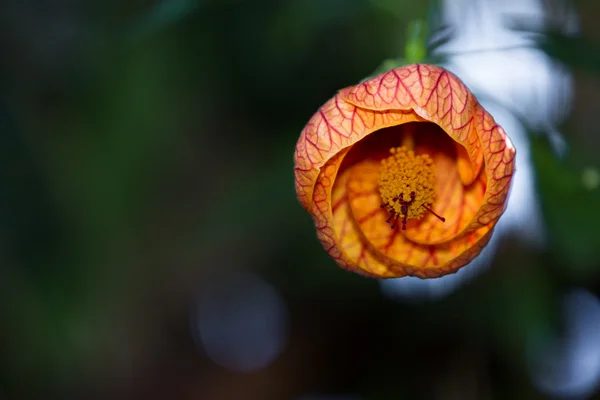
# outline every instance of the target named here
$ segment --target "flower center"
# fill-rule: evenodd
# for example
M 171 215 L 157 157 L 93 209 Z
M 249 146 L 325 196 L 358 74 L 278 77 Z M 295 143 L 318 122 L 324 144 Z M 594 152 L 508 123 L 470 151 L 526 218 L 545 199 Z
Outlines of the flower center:
M 378 183 L 380 195 L 383 203 L 380 208 L 385 208 L 391 215 L 386 222 L 391 224 L 392 229 L 396 229 L 396 222 L 402 215 L 402 229 L 406 230 L 406 219 L 420 219 L 427 210 L 443 222 L 446 220 L 429 209 L 435 198 L 433 161 L 428 154 L 417 155 L 412 151 L 403 146 L 390 149 L 390 156 L 382 160 Z

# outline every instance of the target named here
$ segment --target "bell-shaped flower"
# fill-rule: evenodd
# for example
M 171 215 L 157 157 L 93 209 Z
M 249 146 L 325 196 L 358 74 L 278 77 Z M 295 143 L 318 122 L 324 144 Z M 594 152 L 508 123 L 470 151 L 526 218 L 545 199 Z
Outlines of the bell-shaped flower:
M 319 238 L 326 250 L 341 267 L 369 276 L 383 278 L 412 275 L 424 278 L 437 277 L 454 272 L 466 265 L 481 252 L 490 239 L 494 228 L 505 208 L 514 171 L 515 149 L 505 132 L 481 106 L 475 97 L 459 79 L 445 69 L 431 65 L 413 64 L 387 72 L 341 91 L 322 106 L 306 125 L 298 141 L 295 154 L 295 175 L 298 198 L 306 210 L 312 214 Z

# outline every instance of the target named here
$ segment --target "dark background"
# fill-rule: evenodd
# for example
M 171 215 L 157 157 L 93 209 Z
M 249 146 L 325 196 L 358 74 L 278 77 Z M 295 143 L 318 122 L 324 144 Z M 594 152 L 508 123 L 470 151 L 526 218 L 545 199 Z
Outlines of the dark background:
M 377 281 L 340 270 L 320 247 L 310 217 L 295 200 L 292 153 L 300 131 L 317 108 L 341 88 L 354 84 L 375 70 L 383 60 L 403 54 L 408 21 L 426 17 L 439 6 L 433 2 L 366 0 L 179 0 L 151 1 L 3 0 L 0 9 L 0 399 L 142 398 L 147 399 L 501 399 L 592 398 L 600 375 L 600 193 L 598 186 L 600 75 L 600 8 L 595 1 L 575 1 L 581 32 L 573 37 L 545 31 L 538 45 L 572 71 L 574 78 L 573 110 L 560 128 L 571 150 L 561 160 L 552 153 L 544 135 L 532 136 L 532 155 L 550 242 L 546 247 L 534 250 L 515 237 L 504 240 L 491 267 L 451 294 L 435 299 L 384 297 Z M 549 13 L 556 12 L 556 1 L 546 2 Z

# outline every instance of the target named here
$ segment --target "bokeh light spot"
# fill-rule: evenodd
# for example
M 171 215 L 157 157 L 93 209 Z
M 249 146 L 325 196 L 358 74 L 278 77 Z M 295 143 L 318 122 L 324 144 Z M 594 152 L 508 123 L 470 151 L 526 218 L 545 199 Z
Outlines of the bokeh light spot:
M 274 361 L 284 348 L 288 339 L 288 312 L 281 297 L 275 288 L 254 274 L 237 272 L 212 281 L 202 289 L 192 319 L 192 330 L 199 345 L 216 364 L 238 372 L 251 372 L 264 368 Z
M 582 184 L 585 188 L 589 190 L 593 190 L 597 189 L 600 184 L 600 173 L 597 168 L 591 167 L 587 167 L 582 170 L 581 178 Z
M 587 398 L 595 392 L 600 382 L 600 300 L 591 293 L 582 289 L 578 289 L 571 292 L 565 296 L 562 302 L 562 314 L 564 325 L 563 334 L 551 334 L 546 337 L 539 337 L 529 345 L 529 362 L 533 383 L 541 392 L 554 398 L 583 399 Z

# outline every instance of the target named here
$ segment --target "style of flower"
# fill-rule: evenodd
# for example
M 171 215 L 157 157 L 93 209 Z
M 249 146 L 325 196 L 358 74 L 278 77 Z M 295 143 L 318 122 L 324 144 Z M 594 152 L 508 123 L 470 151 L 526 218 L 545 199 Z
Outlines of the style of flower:
M 341 267 L 365 275 L 380 278 L 411 276 L 433 278 L 457 271 L 478 255 L 490 239 L 495 225 L 504 211 L 514 170 L 515 149 L 504 131 L 483 108 L 460 80 L 445 69 L 431 65 L 415 64 L 392 70 L 340 91 L 320 108 L 307 124 L 300 136 L 295 150 L 295 187 L 300 202 L 313 217 L 318 237 L 326 250 Z

